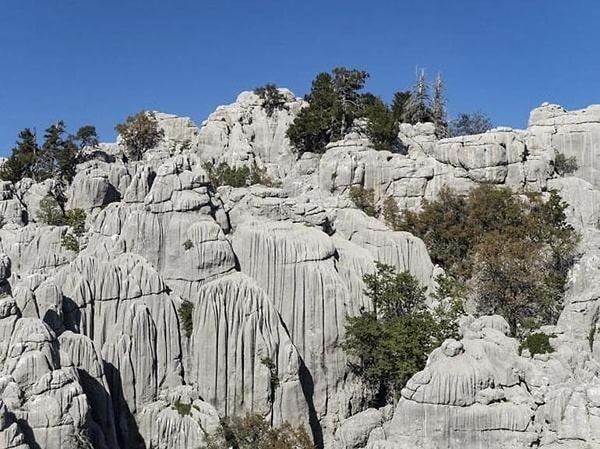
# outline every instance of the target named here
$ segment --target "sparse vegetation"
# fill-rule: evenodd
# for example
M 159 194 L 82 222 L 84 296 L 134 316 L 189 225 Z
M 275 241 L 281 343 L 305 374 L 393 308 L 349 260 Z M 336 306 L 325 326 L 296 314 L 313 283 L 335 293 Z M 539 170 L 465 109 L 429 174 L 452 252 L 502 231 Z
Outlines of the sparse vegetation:
M 451 137 L 465 136 L 484 133 L 492 128 L 492 123 L 490 118 L 482 112 L 476 112 L 474 113 L 461 113 L 451 122 L 449 131 Z
M 194 304 L 188 300 L 184 299 L 178 309 L 178 314 L 181 321 L 181 327 L 186 337 L 189 338 L 191 337 L 193 330 L 193 318 Z
M 61 208 L 59 203 L 55 197 L 50 195 L 47 195 L 40 201 L 39 206 L 38 214 L 40 221 L 48 225 L 57 226 L 61 226 L 66 224 L 65 216 Z
M 303 428 L 295 428 L 287 422 L 275 427 L 270 426 L 268 422 L 261 416 L 257 414 L 249 414 L 243 417 L 228 417 L 221 421 L 221 428 L 213 434 L 206 435 L 202 449 L 222 449 L 226 448 L 245 449 L 316 449 L 309 436 Z
M 284 95 L 280 93 L 275 84 L 266 84 L 266 85 L 259 87 L 254 90 L 254 93 L 258 95 L 263 101 L 263 107 L 265 110 L 268 117 L 271 117 L 276 110 L 280 110 L 287 109 L 286 102 Z
M 592 321 L 588 335 L 588 342 L 590 350 L 591 351 L 593 351 L 594 344 L 595 340 L 595 336 L 597 331 L 598 316 L 594 316 L 593 320 Z
M 267 187 L 277 187 L 279 183 L 270 178 L 266 172 L 266 168 L 259 168 L 255 162 L 249 167 L 245 165 L 240 167 L 231 167 L 225 162 L 221 162 L 218 166 L 211 162 L 206 162 L 203 166 L 208 176 L 211 183 L 215 188 L 224 185 L 228 185 L 236 188 L 249 186 L 257 184 L 263 185 Z
M 127 117 L 125 122 L 115 126 L 115 130 L 119 133 L 127 155 L 132 160 L 137 161 L 141 159 L 146 151 L 156 146 L 164 136 L 164 131 L 159 126 L 154 112 L 145 111 L 141 111 L 133 116 Z
M 61 242 L 61 245 L 70 251 L 79 252 L 81 248 L 81 238 L 85 232 L 86 213 L 83 209 L 77 208 L 66 210 L 64 214 L 64 223 L 72 229 L 64 235 Z
M 556 153 L 554 163 L 554 170 L 559 176 L 563 176 L 574 173 L 578 168 L 577 159 L 573 156 L 568 158 L 562 153 Z
M 354 204 L 362 211 L 369 216 L 376 216 L 376 210 L 374 196 L 374 189 L 366 189 L 362 186 L 355 186 L 350 188 L 349 195 Z
M 383 217 L 386 224 L 390 229 L 395 230 L 399 230 L 401 223 L 402 218 L 401 213 L 396 201 L 392 196 L 388 196 L 384 201 L 383 206 Z
M 536 354 L 543 354 L 550 353 L 554 352 L 549 340 L 551 336 L 543 333 L 533 333 L 528 335 L 519 347 L 519 354 L 521 354 L 523 349 L 527 349 L 532 357 Z
M 173 408 L 178 412 L 180 416 L 186 416 L 191 415 L 192 404 L 183 403 L 178 399 L 173 403 Z
M 80 208 L 73 208 L 65 211 L 65 223 L 72 228 L 73 233 L 78 237 L 82 236 L 85 231 L 85 225 L 87 216 L 85 211 Z
M 61 245 L 68 250 L 78 253 L 80 250 L 80 246 L 79 239 L 73 234 L 69 232 L 63 236 L 63 237 L 61 241 Z
M 272 404 L 275 398 L 275 390 L 279 387 L 280 383 L 280 379 L 278 373 L 278 369 L 276 363 L 271 358 L 267 357 L 261 358 L 261 363 L 269 370 L 270 374 L 270 397 L 269 399 Z

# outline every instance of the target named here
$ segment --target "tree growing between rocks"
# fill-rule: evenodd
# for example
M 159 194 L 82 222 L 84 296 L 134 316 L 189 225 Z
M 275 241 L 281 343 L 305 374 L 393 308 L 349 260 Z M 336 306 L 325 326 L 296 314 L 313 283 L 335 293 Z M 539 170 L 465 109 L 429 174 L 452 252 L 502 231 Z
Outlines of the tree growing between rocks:
M 134 115 L 127 117 L 124 123 L 116 124 L 115 129 L 119 134 L 127 155 L 132 161 L 139 161 L 143 157 L 144 153 L 158 144 L 164 136 L 164 130 L 160 128 L 154 112 L 148 111 L 141 111 Z
M 269 84 L 259 87 L 254 90 L 254 93 L 260 97 L 263 101 L 262 105 L 265 110 L 268 117 L 271 117 L 276 110 L 281 110 L 288 109 L 286 105 L 285 106 L 286 101 L 284 95 L 280 93 L 275 84 Z
M 311 92 L 305 96 L 308 106 L 302 109 L 287 130 L 287 135 L 293 146 L 297 148 L 300 153 L 308 152 L 323 153 L 327 144 L 343 138 L 353 124 L 355 119 L 361 115 L 362 110 L 361 91 L 369 75 L 364 71 L 338 67 L 333 69 L 331 74 L 323 73 L 318 74 L 312 83 Z
M 433 262 L 442 266 L 448 274 L 468 287 L 469 294 L 475 301 L 477 314 L 499 314 L 506 318 L 513 336 L 523 338 L 541 325 L 554 323 L 560 312 L 568 271 L 575 259 L 575 246 L 579 237 L 566 222 L 565 210 L 567 206 L 553 190 L 545 201 L 540 195 L 530 194 L 523 198 L 506 188 L 497 188 L 488 184 L 483 184 L 471 190 L 465 198 L 448 189 L 443 189 L 435 201 L 424 201 L 421 213 L 405 211 L 395 229 L 408 231 L 423 239 L 429 250 Z
M 373 392 L 373 406 L 382 406 L 390 402 L 399 395 L 401 389 L 413 375 L 424 368 L 429 353 L 442 343 L 444 339 L 455 335 L 456 327 L 453 321 L 441 320 L 440 316 L 428 309 L 425 302 L 425 290 L 409 272 L 397 272 L 393 267 L 378 262 L 376 274 L 368 274 L 363 277 L 366 289 L 365 294 L 372 300 L 372 309 L 360 311 L 360 315 L 347 318 L 346 337 L 342 346 L 350 357 L 350 367 Z
M 395 117 L 393 111 L 379 98 L 371 94 L 365 94 L 363 97 L 363 110 L 366 121 L 366 126 L 365 130 L 375 149 L 393 151 L 393 144 L 397 141 L 399 129 L 399 125 L 398 121 Z
M 61 208 L 59 203 L 55 197 L 51 195 L 47 195 L 39 202 L 39 207 L 38 214 L 41 221 L 42 222 L 48 225 L 55 226 L 61 226 L 66 224 L 64 214 Z

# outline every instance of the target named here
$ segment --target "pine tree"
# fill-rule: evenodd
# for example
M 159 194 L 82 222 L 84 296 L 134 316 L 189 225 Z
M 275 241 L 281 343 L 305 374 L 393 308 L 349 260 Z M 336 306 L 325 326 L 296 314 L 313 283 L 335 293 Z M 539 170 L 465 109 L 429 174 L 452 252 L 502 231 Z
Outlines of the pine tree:
M 63 121 L 59 121 L 46 129 L 44 135 L 44 142 L 39 153 L 39 156 L 36 161 L 35 168 L 37 176 L 40 180 L 56 177 L 60 173 L 58 161 L 58 156 L 63 150 L 64 143 L 63 136 L 65 132 L 65 125 Z
M 88 147 L 94 147 L 98 146 L 99 142 L 96 127 L 92 125 L 85 125 L 80 128 L 73 137 L 73 140 L 79 144 L 80 150 L 87 146 Z
M 392 111 L 394 116 L 398 122 L 402 123 L 406 122 L 407 110 L 411 97 L 411 91 L 399 91 L 394 93 L 392 105 Z
M 429 93 L 429 86 L 426 79 L 425 72 L 422 68 L 421 70 L 417 75 L 417 80 L 411 92 L 411 96 L 406 109 L 405 122 L 412 124 L 431 122 L 433 119 L 431 104 Z
M 304 97 L 310 106 L 302 109 L 288 129 L 287 135 L 293 145 L 300 153 L 307 152 L 323 153 L 328 143 L 343 138 L 358 117 L 362 114 L 362 98 L 359 92 L 364 86 L 368 73 L 363 71 L 338 67 L 332 70 L 332 74 L 326 73 L 319 73 L 313 81 L 310 94 Z
M 446 101 L 444 95 L 444 85 L 443 80 L 440 74 L 438 74 L 434 86 L 434 95 L 432 109 L 432 116 L 435 127 L 436 136 L 439 138 L 449 137 L 449 133 L 446 109 Z
M 19 134 L 19 139 L 16 144 L 16 148 L 13 148 L 11 157 L 5 162 L 0 170 L 0 178 L 6 181 L 10 181 L 15 183 L 25 177 L 36 179 L 34 171 L 34 162 L 39 151 L 39 148 L 36 139 L 35 133 L 29 128 L 25 128 Z
M 141 160 L 146 151 L 156 146 L 161 141 L 164 136 L 164 130 L 159 127 L 155 113 L 150 111 L 139 111 L 136 115 L 127 117 L 125 123 L 117 124 L 114 129 L 119 133 L 126 151 L 129 158 L 135 161 Z
M 393 145 L 397 138 L 399 129 L 398 125 L 398 121 L 394 115 L 393 111 L 379 98 L 371 94 L 367 94 L 363 96 L 364 111 L 364 115 L 367 120 L 366 131 L 375 149 L 380 150 L 387 150 L 392 151 Z
M 357 70 L 353 69 L 351 70 L 341 67 L 337 67 L 332 70 L 333 76 L 333 83 L 334 89 L 337 95 L 337 100 L 340 104 L 339 108 L 341 127 L 341 134 L 338 138 L 343 138 L 355 119 L 360 115 L 362 107 L 362 99 L 359 91 L 363 89 L 365 83 L 369 75 L 366 71 Z

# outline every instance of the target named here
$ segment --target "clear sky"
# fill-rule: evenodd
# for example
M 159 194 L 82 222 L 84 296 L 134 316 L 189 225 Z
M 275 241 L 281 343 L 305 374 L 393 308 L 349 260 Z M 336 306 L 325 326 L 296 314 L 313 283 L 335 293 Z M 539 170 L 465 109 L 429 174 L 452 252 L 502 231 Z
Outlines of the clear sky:
M 462 112 L 484 110 L 496 125 L 526 127 L 529 111 L 546 100 L 574 109 L 600 102 L 600 1 L 596 0 L 361 0 L 3 0 L 0 12 L 0 156 L 10 153 L 20 129 L 34 126 L 39 132 L 62 118 L 72 132 L 84 124 L 96 124 L 102 141 L 114 141 L 114 125 L 139 110 L 149 109 L 189 116 L 199 124 L 219 105 L 233 102 L 239 92 L 272 82 L 291 89 L 298 97 L 306 94 L 316 73 L 341 66 L 366 70 L 372 75 L 365 89 L 389 100 L 394 91 L 407 89 L 413 84 L 416 67 L 424 68 L 431 80 L 440 71 L 446 83 L 449 116 Z

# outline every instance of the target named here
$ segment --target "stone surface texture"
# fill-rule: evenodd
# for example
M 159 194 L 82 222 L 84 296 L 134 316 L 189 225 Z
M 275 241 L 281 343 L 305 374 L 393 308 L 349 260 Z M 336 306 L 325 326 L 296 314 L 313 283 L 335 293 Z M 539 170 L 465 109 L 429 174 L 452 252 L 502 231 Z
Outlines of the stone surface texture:
M 455 449 L 507 448 L 578 449 L 600 447 L 600 288 L 600 105 L 570 112 L 551 104 L 533 110 L 527 130 L 500 128 L 478 135 L 437 140 L 432 124 L 401 125 L 395 152 L 376 151 L 358 127 L 340 142 L 331 142 L 325 155 L 297 154 L 287 139 L 286 130 L 305 103 L 283 88 L 284 106 L 268 116 L 257 94 L 243 92 L 233 104 L 219 107 L 199 128 L 191 119 L 155 113 L 165 137 L 139 161 L 128 163 L 118 141 L 86 149 L 72 184 L 65 189 L 66 209 L 82 208 L 88 217 L 78 253 L 61 244 L 69 226 L 44 225 L 39 202 L 60 187 L 53 181 L 0 182 L 0 448 L 194 449 L 220 425 L 219 417 L 253 412 L 277 425 L 286 421 L 306 428 L 316 443 L 327 449 Z M 568 219 L 581 234 L 578 259 L 569 277 L 564 309 L 557 324 L 548 329 L 555 352 L 531 358 L 508 333 L 507 321 L 497 316 L 464 319 L 461 340 L 449 340 L 431 353 L 427 366 L 407 383 L 397 403 L 377 410 L 366 406 L 364 388 L 350 371 L 342 347 L 347 317 L 371 306 L 361 279 L 380 261 L 410 272 L 427 288 L 433 288 L 437 272 L 422 241 L 408 233 L 391 231 L 381 216 L 369 217 L 355 207 L 348 194 L 353 187 L 372 189 L 378 213 L 389 196 L 402 208 L 418 209 L 424 199 L 433 199 L 444 186 L 464 193 L 482 181 L 522 191 L 544 192 L 555 188 L 569 204 Z M 274 182 L 269 186 L 211 186 L 206 163 L 262 168 Z M 576 159 L 579 169 L 564 178 L 556 175 L 554 164 L 558 153 Z

